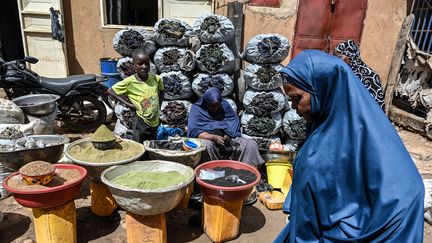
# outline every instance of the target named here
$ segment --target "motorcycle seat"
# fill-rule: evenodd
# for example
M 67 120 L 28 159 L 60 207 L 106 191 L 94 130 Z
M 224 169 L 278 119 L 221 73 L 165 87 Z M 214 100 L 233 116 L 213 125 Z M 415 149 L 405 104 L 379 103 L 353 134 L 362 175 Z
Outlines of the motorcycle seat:
M 54 78 L 40 77 L 40 84 L 44 87 L 54 91 L 61 92 L 59 93 L 65 94 L 70 91 L 73 87 L 79 84 L 86 83 L 88 83 L 92 81 L 96 82 L 96 76 L 92 74 L 87 74 L 83 75 L 74 75 L 64 78 Z

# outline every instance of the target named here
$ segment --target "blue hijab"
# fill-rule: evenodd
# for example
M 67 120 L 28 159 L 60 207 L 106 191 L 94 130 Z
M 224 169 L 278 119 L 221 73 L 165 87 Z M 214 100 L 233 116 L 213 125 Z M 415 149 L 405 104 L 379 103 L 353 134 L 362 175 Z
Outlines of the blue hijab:
M 423 242 L 423 210 L 424 188 L 421 178 L 410 156 L 394 128 L 373 98 L 349 67 L 338 58 L 319 51 L 309 50 L 301 53 L 286 67 L 281 72 L 288 77 L 289 82 L 311 94 L 311 111 L 313 120 L 310 127 L 306 141 L 298 153 L 294 163 L 294 175 L 292 187 L 284 207 L 290 211 L 290 221 L 274 241 L 278 242 Z
M 240 136 L 240 125 L 239 118 L 227 101 L 223 100 L 219 89 L 215 88 L 209 88 L 204 94 L 202 98 L 192 105 L 189 115 L 188 122 L 188 131 L 187 133 L 188 137 L 196 137 L 203 132 L 207 132 L 211 133 L 217 130 L 222 130 L 229 136 L 233 138 Z M 220 105 L 218 110 L 214 113 L 208 111 L 208 107 L 215 103 L 219 103 Z

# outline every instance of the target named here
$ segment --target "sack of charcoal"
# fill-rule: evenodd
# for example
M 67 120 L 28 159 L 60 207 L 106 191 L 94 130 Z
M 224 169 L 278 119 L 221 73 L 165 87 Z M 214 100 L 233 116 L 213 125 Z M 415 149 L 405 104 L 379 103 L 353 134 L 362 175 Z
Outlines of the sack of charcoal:
M 253 89 L 258 90 L 268 91 L 276 89 L 282 86 L 283 82 L 282 77 L 279 71 L 284 67 L 279 64 L 250 64 L 245 68 L 244 73 L 244 78 L 248 86 Z
M 129 28 L 118 31 L 113 38 L 113 47 L 116 52 L 123 56 L 131 56 L 134 50 L 141 49 L 147 54 L 151 57 L 154 55 L 157 50 L 157 45 L 153 39 L 153 35 L 144 28 Z
M 181 72 L 180 71 L 174 72 L 176 71 L 171 71 L 173 72 L 161 73 L 160 76 L 164 85 L 164 99 L 169 100 L 185 100 L 190 98 L 193 94 L 189 77 Z
M 242 55 L 242 59 L 246 61 L 251 63 L 262 64 L 279 63 L 283 61 L 288 55 L 289 50 L 290 46 L 289 42 L 287 38 L 278 34 L 259 34 L 251 39 L 248 43 Z
M 119 59 L 116 66 L 117 71 L 122 79 L 124 79 L 135 74 L 135 71 L 133 59 L 130 57 L 123 57 Z M 150 73 L 157 74 L 158 72 L 156 66 L 151 61 L 150 63 Z
M 209 74 L 201 73 L 193 80 L 192 84 L 192 88 L 195 93 L 200 97 L 202 97 L 206 90 L 213 87 L 219 89 L 221 93 L 222 96 L 225 97 L 231 95 L 234 90 L 234 82 L 229 75 L 225 74 L 226 73 L 214 74 Z
M 200 72 L 211 73 L 209 74 L 223 73 L 232 74 L 235 68 L 234 54 L 232 52 L 225 44 L 214 43 L 216 44 L 206 44 L 201 46 L 196 55 L 196 64 Z
M 247 112 L 259 116 L 270 116 L 280 111 L 284 108 L 285 104 L 285 95 L 279 90 L 267 91 L 269 92 L 263 91 L 257 91 L 249 89 L 245 93 L 243 99 L 243 104 Z
M 180 100 L 177 100 L 173 101 L 163 101 L 161 105 L 161 109 L 160 118 L 162 124 L 168 125 L 171 127 L 178 127 L 183 128 L 186 126 L 189 112 L 190 109 L 192 104 L 188 101 Z
M 234 36 L 235 31 L 233 23 L 225 16 L 213 14 L 207 14 L 197 18 L 196 22 L 194 23 L 193 28 L 194 32 L 198 34 L 198 36 L 202 43 L 208 44 L 211 43 L 222 43 L 231 40 Z
M 253 140 L 257 142 L 259 150 L 263 152 L 268 151 L 269 149 L 270 144 L 275 143 L 281 143 L 281 140 L 279 136 L 277 135 L 271 136 L 267 138 L 268 137 L 264 137 L 250 136 L 248 135 L 243 133 L 241 136 L 245 138 L 248 138 Z
M 302 140 L 306 138 L 306 132 L 307 124 L 305 120 L 297 114 L 297 113 L 294 109 L 290 109 L 285 114 L 284 113 L 282 125 L 283 123 L 283 130 L 284 132 L 289 138 L 294 139 L 298 139 Z
M 185 48 L 171 47 L 163 47 L 165 48 L 160 48 L 156 53 L 154 57 L 154 61 L 159 73 L 174 71 L 182 71 L 181 67 L 180 66 L 179 60 L 185 56 L 186 50 Z
M 282 117 L 280 113 L 277 113 L 270 117 L 260 117 L 246 112 L 241 115 L 241 122 L 243 133 L 252 136 L 267 137 L 275 135 L 279 132 L 282 125 Z
M 227 98 L 225 98 L 225 99 L 237 115 L 238 112 L 238 108 L 236 103 L 233 99 Z
M 154 36 L 156 43 L 160 46 L 172 46 L 187 47 L 189 44 L 189 40 L 188 38 L 192 31 L 191 26 L 185 22 L 181 20 L 170 18 L 163 18 L 158 20 L 154 27 L 155 36 Z

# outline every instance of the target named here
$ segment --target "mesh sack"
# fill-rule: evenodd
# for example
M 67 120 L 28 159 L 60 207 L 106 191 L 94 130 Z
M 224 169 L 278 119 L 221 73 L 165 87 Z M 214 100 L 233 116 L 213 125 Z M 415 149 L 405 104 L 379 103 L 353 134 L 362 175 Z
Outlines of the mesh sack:
M 158 20 L 154 27 L 155 36 L 154 36 L 156 43 L 160 46 L 173 46 L 186 47 L 189 45 L 189 41 L 188 36 L 191 34 L 192 30 L 191 26 L 185 22 L 181 20 L 169 18 L 163 18 Z
M 117 71 L 122 79 L 124 79 L 135 74 L 135 72 L 133 60 L 131 57 L 123 57 L 118 60 L 116 67 Z M 150 73 L 157 74 L 158 74 L 156 66 L 151 61 L 150 63 Z
M 275 135 L 268 138 L 264 137 L 250 136 L 246 134 L 242 134 L 241 136 L 245 138 L 248 138 L 253 140 L 256 142 L 257 142 L 259 150 L 262 151 L 266 151 L 268 150 L 271 143 L 281 143 L 281 140 L 279 136 Z
M 248 43 L 242 56 L 243 59 L 251 63 L 263 64 L 278 63 L 282 62 L 288 55 L 289 50 L 290 46 L 289 42 L 287 38 L 278 34 L 259 34 L 252 38 Z
M 234 55 L 230 49 L 228 48 L 226 44 L 207 44 L 201 46 L 196 55 L 196 64 L 198 67 L 199 71 L 212 74 L 219 73 L 226 73 L 230 74 L 234 72 L 235 66 Z
M 285 96 L 280 90 L 276 90 L 268 92 L 260 91 L 256 91 L 249 89 L 245 93 L 243 99 L 243 103 L 247 112 L 259 116 L 270 116 L 280 111 L 284 108 L 285 104 Z
M 231 40 L 234 36 L 235 31 L 234 26 L 230 20 L 225 16 L 213 14 L 207 14 L 205 15 L 199 16 L 193 26 L 194 33 L 198 33 L 198 36 L 202 43 L 222 43 Z
M 169 100 L 185 100 L 190 98 L 193 94 L 190 81 L 188 76 L 179 71 L 176 72 L 172 71 L 174 72 L 161 73 L 160 76 L 163 82 L 165 91 L 164 94 L 164 99 Z
M 141 49 L 147 54 L 151 57 L 156 52 L 157 48 L 156 44 L 153 39 L 152 33 L 149 33 L 146 29 L 142 28 L 129 28 L 118 31 L 113 38 L 113 47 L 116 52 L 123 56 L 131 56 L 134 50 Z
M 192 84 L 192 88 L 195 93 L 200 97 L 202 97 L 207 89 L 213 87 L 217 88 L 221 91 L 221 95 L 224 97 L 228 96 L 232 94 L 234 90 L 234 82 L 229 75 L 228 75 L 224 73 L 218 74 L 211 75 L 213 74 L 207 74 L 201 73 L 193 80 Z
M 174 71 L 181 71 L 182 69 L 180 63 L 181 58 L 183 58 L 186 52 L 186 49 L 182 48 L 174 47 L 163 47 L 165 48 L 160 48 L 156 53 L 154 57 L 154 61 L 159 73 Z
M 266 137 L 270 136 L 275 135 L 279 132 L 282 125 L 282 117 L 280 113 L 276 113 L 271 117 L 259 117 L 249 113 L 244 113 L 241 117 L 241 121 L 243 132 L 244 133 L 251 136 L 255 136 Z
M 282 86 L 283 82 L 280 72 L 283 66 L 278 64 L 252 64 L 248 65 L 244 71 L 244 78 L 248 86 L 255 90 L 259 90 L 268 91 L 276 89 Z
M 232 99 L 229 98 L 225 98 L 226 102 L 227 101 L 234 111 L 236 113 L 238 112 L 238 108 L 236 102 Z
M 161 105 L 160 119 L 163 124 L 168 125 L 171 127 L 185 127 L 187 123 L 187 120 L 190 109 L 192 105 L 189 101 L 177 100 L 173 101 L 163 101 Z
M 291 109 L 286 112 L 283 117 L 283 130 L 288 137 L 292 139 L 305 139 L 306 137 L 306 130 L 307 124 L 305 120 L 297 114 L 297 112 L 293 109 Z

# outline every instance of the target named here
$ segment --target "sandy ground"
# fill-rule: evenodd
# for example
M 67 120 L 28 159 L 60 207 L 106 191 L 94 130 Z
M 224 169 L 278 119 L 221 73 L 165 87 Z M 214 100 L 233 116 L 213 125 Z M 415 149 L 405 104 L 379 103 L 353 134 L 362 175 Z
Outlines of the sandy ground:
M 75 201 L 77 209 L 77 220 L 78 242 L 127 242 L 126 238 L 125 219 L 125 211 L 121 209 L 116 210 L 113 215 L 109 217 L 100 217 L 93 215 L 90 209 L 90 200 L 88 182 L 87 180 L 82 188 L 81 195 Z M 243 207 L 239 237 L 231 242 L 271 242 L 283 227 L 285 223 L 285 215 L 280 211 L 271 211 L 264 207 L 261 203 L 258 202 L 253 205 Z M 4 218 L 0 225 L 0 242 L 24 242 L 26 243 L 35 242 L 34 230 L 31 211 L 19 205 L 12 196 L 0 201 L 0 209 L 4 214 Z M 188 219 L 195 211 L 192 209 L 170 211 L 167 215 L 167 233 L 169 242 L 211 242 L 200 227 L 193 227 L 188 225 Z M 411 154 L 424 178 L 432 178 L 432 142 L 416 134 L 408 132 L 403 130 L 399 130 L 400 135 Z M 425 222 L 424 242 L 432 242 L 432 227 Z M 74 135 L 76 138 L 80 135 Z

